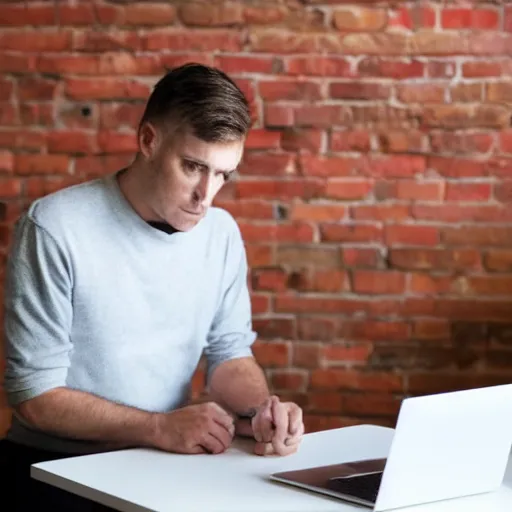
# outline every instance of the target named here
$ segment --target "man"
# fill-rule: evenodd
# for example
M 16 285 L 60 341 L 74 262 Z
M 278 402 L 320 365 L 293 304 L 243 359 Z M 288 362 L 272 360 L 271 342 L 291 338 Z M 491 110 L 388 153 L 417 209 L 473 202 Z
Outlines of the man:
M 286 455 L 297 450 L 304 430 L 301 409 L 294 403 L 284 403 L 270 394 L 262 371 L 252 356 L 251 346 L 256 336 L 251 327 L 251 310 L 247 283 L 247 264 L 243 242 L 235 220 L 225 211 L 210 207 L 216 194 L 235 171 L 241 159 L 250 121 L 247 100 L 234 82 L 219 70 L 191 63 L 171 71 L 157 83 L 149 99 L 138 130 L 139 151 L 131 165 L 113 175 L 72 187 L 35 201 L 17 225 L 7 271 L 5 298 L 6 371 L 5 386 L 15 414 L 7 439 L 0 446 L 0 458 L 10 459 L 11 491 L 18 498 L 39 493 L 38 503 L 52 504 L 52 510 L 79 509 L 78 502 L 64 503 L 71 498 L 29 479 L 29 465 L 37 461 L 131 446 L 146 446 L 170 452 L 219 454 L 229 447 L 234 435 L 255 436 L 255 453 Z M 191 379 L 202 353 L 206 355 L 209 402 L 187 405 Z

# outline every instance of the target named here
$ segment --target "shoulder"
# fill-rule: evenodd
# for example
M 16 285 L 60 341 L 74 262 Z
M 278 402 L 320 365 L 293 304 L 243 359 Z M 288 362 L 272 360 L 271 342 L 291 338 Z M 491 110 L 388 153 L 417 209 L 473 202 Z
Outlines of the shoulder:
M 106 186 L 104 180 L 98 179 L 65 188 L 38 199 L 33 202 L 26 213 L 26 218 L 39 227 L 51 233 L 57 234 L 64 230 L 76 228 L 99 212 L 99 205 L 104 202 L 106 195 Z

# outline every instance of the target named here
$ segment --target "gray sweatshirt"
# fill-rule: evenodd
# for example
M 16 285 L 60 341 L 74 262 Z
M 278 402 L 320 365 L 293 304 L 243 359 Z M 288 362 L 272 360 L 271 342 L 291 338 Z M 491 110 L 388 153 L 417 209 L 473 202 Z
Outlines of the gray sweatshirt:
M 245 249 L 237 224 L 226 211 L 213 207 L 191 231 L 168 234 L 149 225 L 132 208 L 120 191 L 115 174 L 57 192 L 36 201 L 18 223 L 7 268 L 5 291 L 5 316 L 6 358 L 5 386 L 10 404 L 15 405 L 57 387 L 66 387 L 88 392 L 111 401 L 150 411 L 168 411 L 183 405 L 189 392 L 191 378 L 203 353 L 208 363 L 208 375 L 219 364 L 230 359 L 252 355 L 251 346 L 257 336 L 252 329 Z M 44 449 L 72 452 L 91 452 L 102 448 L 91 443 L 53 437 L 32 429 L 16 416 L 7 438 Z

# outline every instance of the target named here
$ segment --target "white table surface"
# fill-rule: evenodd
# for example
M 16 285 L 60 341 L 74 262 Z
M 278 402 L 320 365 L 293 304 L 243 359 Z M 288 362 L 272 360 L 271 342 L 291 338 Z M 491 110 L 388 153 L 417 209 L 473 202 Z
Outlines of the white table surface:
M 314 511 L 363 512 L 370 509 L 354 506 L 337 499 L 277 483 L 268 481 L 268 475 L 274 472 L 361 459 L 387 457 L 394 429 L 370 425 L 362 425 L 306 434 L 298 452 L 286 457 L 259 457 L 252 453 L 253 442 L 246 440 L 237 440 L 229 450 L 220 455 L 184 455 L 164 453 L 148 449 L 134 449 L 83 456 L 35 464 L 31 469 L 32 477 L 124 512 L 141 511 L 219 512 L 238 511 Z M 502 487 L 498 492 L 399 509 L 404 512 L 512 512 L 512 457 Z

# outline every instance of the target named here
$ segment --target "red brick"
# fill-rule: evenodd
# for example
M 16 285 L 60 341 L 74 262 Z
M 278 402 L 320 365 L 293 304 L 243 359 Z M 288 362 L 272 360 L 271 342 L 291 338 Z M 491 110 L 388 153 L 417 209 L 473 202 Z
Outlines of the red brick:
M 305 105 L 294 109 L 295 126 L 300 126 L 320 128 L 329 128 L 334 125 L 338 125 L 350 116 L 350 112 L 348 107 L 329 105 Z
M 501 62 L 490 61 L 482 60 L 475 60 L 462 63 L 462 76 L 469 78 L 475 78 L 498 77 L 502 76 L 503 70 L 503 66 Z
M 378 134 L 378 140 L 380 148 L 383 153 L 419 153 L 423 152 L 427 146 L 427 139 L 426 135 L 420 132 L 412 130 L 404 131 L 395 131 L 387 130 Z
M 44 132 L 27 130 L 17 130 L 1 131 L 0 129 L 0 147 L 25 149 L 34 150 L 39 150 L 46 145 L 46 135 Z
M 113 155 L 89 156 L 79 156 L 75 157 L 75 172 L 84 178 L 94 178 L 101 177 L 114 172 L 129 165 L 133 160 L 133 155 L 129 154 L 115 154 Z M 83 141 L 78 140 L 74 142 L 70 140 L 69 145 L 77 145 L 76 149 L 84 148 L 80 152 L 88 153 L 92 149 L 94 149 L 94 140 L 87 140 Z
M 283 291 L 286 289 L 287 275 L 282 269 L 278 268 L 272 269 L 261 269 L 257 270 L 252 273 L 252 287 L 254 290 L 269 291 Z
M 50 194 L 67 187 L 81 183 L 81 178 L 77 176 L 34 176 L 26 179 L 25 186 L 25 192 L 30 201 L 49 194 Z
M 358 159 L 347 157 L 325 156 L 321 156 L 306 154 L 301 154 L 299 160 L 300 172 L 306 176 L 331 177 L 347 177 L 355 174 L 357 167 Z
M 413 338 L 421 340 L 440 339 L 449 339 L 450 335 L 450 326 L 447 320 L 439 319 L 441 320 L 433 319 L 414 320 L 412 328 L 413 328 L 412 334 Z
M 3 5 L 0 14 L 0 25 L 7 26 L 24 26 L 29 25 L 40 26 L 51 25 L 55 23 L 56 17 L 54 5 Z
M 377 224 L 349 223 L 351 224 L 342 223 L 344 224 L 335 223 L 337 224 L 323 224 L 320 226 L 321 240 L 325 242 L 379 242 L 383 240 L 382 227 Z
M 98 72 L 98 57 L 91 55 L 38 55 L 35 64 L 35 69 L 42 73 L 49 73 L 53 74 L 70 73 L 80 75 L 91 75 Z
M 373 188 L 373 182 L 366 180 L 361 180 L 349 178 L 335 178 L 327 180 L 327 183 L 325 193 L 326 197 L 329 198 L 344 200 L 357 200 L 366 198 L 371 192 Z
M 504 19 L 504 27 L 505 31 L 512 32 L 512 6 L 505 6 Z
M 2 173 L 7 172 L 12 172 L 14 168 L 14 156 L 10 151 L 0 150 L 0 170 Z
M 355 344 L 354 343 L 344 344 L 337 343 L 324 346 L 323 349 L 323 359 L 328 366 L 334 365 L 331 363 L 345 363 L 349 362 L 354 363 L 363 363 L 367 361 L 371 353 L 372 349 L 370 344 L 359 343 Z
M 245 23 L 257 25 L 274 25 L 285 20 L 288 14 L 287 9 L 283 6 L 269 6 L 267 7 L 264 6 L 260 7 L 245 7 L 243 13 Z
M 17 31 L 5 31 L 0 34 L 0 49 L 12 51 L 27 52 L 35 52 L 39 53 L 47 51 L 50 52 L 57 52 L 69 50 L 71 47 L 71 32 L 64 30 L 39 32 Z
M 462 178 L 483 177 L 488 174 L 488 162 L 485 160 L 481 160 L 459 157 L 447 157 L 433 156 L 428 158 L 428 168 L 435 171 L 438 174 L 444 177 L 451 178 Z M 463 187 L 467 184 L 461 183 L 462 187 Z M 452 183 L 456 186 L 460 183 Z
M 444 131 L 432 131 L 430 134 L 430 140 L 432 151 L 440 153 L 460 153 L 464 154 L 469 153 L 487 153 L 492 147 L 494 143 L 494 138 L 492 134 L 482 132 L 468 133 L 456 133 Z M 447 163 L 446 159 L 437 157 L 430 159 L 429 164 L 435 162 L 443 167 Z M 458 166 L 467 168 L 469 164 L 467 160 L 462 160 Z
M 36 103 L 24 102 L 19 106 L 19 111 L 21 122 L 25 125 L 30 125 L 53 126 L 55 122 L 54 117 L 54 103 L 46 102 Z
M 409 205 L 396 204 L 390 205 L 362 205 L 352 206 L 350 210 L 352 218 L 356 220 L 369 220 L 392 221 L 402 221 L 411 218 L 411 211 Z
M 295 129 L 289 128 L 282 131 L 282 148 L 286 151 L 300 151 L 302 150 L 313 153 L 319 153 L 322 146 L 323 136 L 323 132 L 317 129 L 309 129 L 297 128 Z
M 0 72 L 5 73 L 24 73 L 28 71 L 34 71 L 34 67 L 35 57 L 32 55 L 26 55 L 15 53 L 0 52 Z
M 455 77 L 458 65 L 456 62 L 450 61 L 431 60 L 427 63 L 426 72 L 428 77 L 433 78 L 442 78 L 449 79 Z
M 18 197 L 22 191 L 22 183 L 20 179 L 16 178 L 7 178 L 3 176 L 0 179 L 0 197 L 3 199 L 9 199 Z M 2 157 L 1 152 L 0 154 L 0 160 Z M 0 162 L 1 165 L 1 159 Z
M 361 172 L 366 175 L 378 178 L 400 178 L 413 177 L 423 173 L 426 169 L 426 161 L 425 157 L 417 155 L 391 155 L 387 156 L 370 157 L 366 158 L 361 166 Z
M 98 134 L 98 146 L 101 152 L 108 153 L 128 153 L 135 154 L 138 150 L 138 142 L 135 132 L 129 133 L 121 133 L 114 131 L 100 131 Z
M 321 222 L 330 221 L 334 222 L 341 221 L 346 217 L 346 208 L 344 205 L 320 204 L 313 204 L 309 203 L 307 204 L 295 202 L 291 207 L 289 218 L 292 220 L 301 220 L 313 222 Z
M 240 200 L 236 201 L 232 200 L 216 200 L 214 205 L 227 211 L 237 219 L 274 220 L 274 208 L 273 203 L 256 199 L 253 200 L 249 199 L 247 200 Z
M 338 319 L 335 317 L 322 317 L 317 315 L 309 317 L 304 315 L 297 318 L 297 331 L 299 339 L 317 341 L 331 341 L 335 336 L 338 329 Z
M 102 103 L 100 106 L 100 128 L 105 129 L 118 129 L 127 128 L 132 130 L 136 130 L 144 111 L 145 105 L 142 103 Z
M 453 85 L 449 89 L 450 96 L 453 102 L 470 102 L 483 101 L 483 84 L 477 83 L 461 83 Z
M 403 388 L 402 376 L 396 374 L 364 371 L 359 372 L 355 370 L 341 369 L 318 369 L 313 371 L 311 375 L 311 389 L 339 389 L 365 391 L 378 391 L 382 392 L 386 391 L 393 392 L 401 391 Z
M 420 116 L 422 125 L 428 128 L 445 128 L 454 129 L 458 128 L 462 129 L 477 128 L 496 128 L 500 129 L 508 126 L 509 118 L 509 111 L 500 105 L 479 104 L 477 105 L 453 105 L 429 105 L 424 108 Z M 498 92 L 497 88 L 493 91 Z
M 305 199 L 309 199 L 321 196 L 323 191 L 323 183 L 316 180 L 308 179 L 301 179 L 277 181 L 271 180 L 247 180 L 239 181 L 235 184 L 237 196 L 240 199 L 257 197 L 271 199 L 288 199 L 294 197 L 300 197 Z
M 512 238 L 512 228 L 505 226 L 464 226 L 460 227 L 445 227 L 442 231 L 442 239 L 444 244 L 449 245 L 474 246 L 504 246 L 509 245 Z
M 512 250 L 488 250 L 484 255 L 484 267 L 490 271 L 494 271 L 503 272 L 512 271 Z
M 494 197 L 499 201 L 509 204 L 512 199 L 512 180 L 505 180 L 494 184 Z
M 218 5 L 206 3 L 193 2 L 189 2 L 180 6 L 179 13 L 181 20 L 185 25 L 194 26 L 226 26 L 243 23 L 242 6 L 234 2 L 226 2 Z
M 248 262 L 249 267 L 252 268 L 265 267 L 271 265 L 273 262 L 273 248 L 268 245 L 263 245 L 245 244 L 245 246 Z
M 404 341 L 408 339 L 410 335 L 410 327 L 408 323 L 395 321 L 354 320 L 356 321 L 344 321 L 341 323 L 340 336 L 346 339 L 361 341 L 381 342 L 398 341 Z
M 51 155 L 45 154 L 23 155 L 21 154 L 16 156 L 15 165 L 16 173 L 22 175 L 45 174 L 65 174 L 69 172 L 69 165 L 70 163 L 68 155 Z
M 277 131 L 270 131 L 262 129 L 254 129 L 250 131 L 246 140 L 245 147 L 247 149 L 274 149 L 280 146 L 281 133 Z
M 126 5 L 124 8 L 124 24 L 134 26 L 146 26 L 169 25 L 174 22 L 176 13 L 175 6 L 163 4 L 147 2 L 143 4 Z
M 293 53 L 304 53 L 308 54 L 315 51 L 320 48 L 318 38 L 314 34 L 304 33 L 288 32 L 278 29 L 265 29 L 263 30 L 254 31 L 249 34 L 249 50 L 255 52 L 274 53 L 278 48 L 280 53 L 286 54 Z
M 333 12 L 333 22 L 336 29 L 343 32 L 364 32 L 377 31 L 383 29 L 387 22 L 387 15 L 386 10 L 377 8 L 351 7 L 353 8 L 338 9 Z
M 295 247 L 285 246 L 281 246 L 276 248 L 276 262 L 281 265 L 288 265 L 293 268 L 303 268 L 305 260 L 309 266 L 315 268 L 339 268 L 341 263 L 338 251 L 334 248 L 326 248 L 319 246 L 312 247 L 310 246 Z
M 88 52 L 107 52 L 123 50 L 131 50 L 133 51 L 141 49 L 141 41 L 139 35 L 134 31 L 123 31 L 111 28 L 107 31 L 92 31 L 85 29 L 82 30 L 74 29 L 73 34 L 73 48 L 75 51 Z
M 439 229 L 433 226 L 415 225 L 389 225 L 385 227 L 385 243 L 388 245 L 423 246 L 435 246 L 439 244 Z
M 442 10 L 441 14 L 441 24 L 443 28 L 450 29 L 466 29 L 468 28 L 490 30 L 498 29 L 499 21 L 499 13 L 497 10 L 485 9 L 461 8 L 450 8 Z
M 383 257 L 379 249 L 363 247 L 349 247 L 351 248 L 344 247 L 342 250 L 342 258 L 345 267 L 362 268 L 380 268 L 383 264 Z
M 389 250 L 389 261 L 392 268 L 418 270 L 427 270 L 431 269 L 438 270 L 456 270 L 481 269 L 481 264 L 480 254 L 477 250 L 469 249 L 452 250 L 442 249 L 424 249 L 394 248 Z
M 253 318 L 253 328 L 258 334 L 258 339 L 263 339 L 267 340 L 276 339 L 294 339 L 296 335 L 295 319 L 291 318 L 273 317 L 266 318 Z
M 14 89 L 12 81 L 0 79 L 0 101 L 4 102 L 10 101 L 13 90 Z
M 366 416 L 389 416 L 395 419 L 398 414 L 401 403 L 401 398 L 388 394 L 380 393 L 376 394 L 360 393 L 358 394 L 348 394 L 344 396 L 343 407 L 343 412 L 348 415 Z
M 415 78 L 420 78 L 424 76 L 425 72 L 425 64 L 415 59 L 401 58 L 389 58 L 365 57 L 359 62 L 358 69 L 358 73 L 364 77 L 376 77 L 400 79 Z
M 371 148 L 371 136 L 369 132 L 360 130 L 345 130 L 341 131 L 337 130 L 335 131 L 331 131 L 330 144 L 330 149 L 336 152 L 351 151 L 368 152 Z
M 380 181 L 376 183 L 375 192 L 376 199 L 381 200 L 387 200 L 392 199 L 418 201 L 440 201 L 443 197 L 444 183 L 440 181 L 425 181 L 403 180 L 397 180 L 395 181 Z
M 340 393 L 334 392 L 322 392 L 318 393 L 309 393 L 309 407 L 313 410 L 318 413 L 332 413 L 338 415 L 342 412 L 343 408 L 343 397 Z
M 267 313 L 270 308 L 270 299 L 268 295 L 264 295 L 255 293 L 252 293 L 250 299 L 252 307 L 252 311 L 255 315 Z
M 389 85 L 377 83 L 365 82 L 331 82 L 329 85 L 329 97 L 334 99 L 353 100 L 363 100 L 367 99 L 372 100 L 385 99 L 389 98 L 391 89 Z
M 14 105 L 11 103 L 2 102 L 4 103 L 0 103 L 0 125 L 5 125 L 10 126 L 19 125 L 20 123 L 18 111 Z
M 265 104 L 264 109 L 264 115 L 263 122 L 266 127 L 278 127 L 293 126 L 294 122 L 294 109 L 291 107 L 272 104 Z
M 274 70 L 277 66 L 279 61 L 273 57 L 236 56 L 228 56 L 220 55 L 215 58 L 215 66 L 218 67 L 228 74 L 249 73 L 255 73 L 272 74 Z
M 383 295 L 402 294 L 405 290 L 406 283 L 405 278 L 405 274 L 397 272 L 384 272 L 365 270 L 358 270 L 353 272 L 352 281 L 352 285 L 354 293 Z
M 442 84 L 406 84 L 397 86 L 397 96 L 399 100 L 404 103 L 443 103 L 445 98 L 445 88 Z
M 175 51 L 193 52 L 210 51 L 238 52 L 242 50 L 242 40 L 240 32 L 216 29 L 209 30 L 209 29 L 193 31 L 186 30 L 181 29 L 162 29 L 154 30 L 142 36 L 141 45 L 142 49 L 148 51 L 161 51 L 162 48 L 171 48 Z
M 319 100 L 322 96 L 320 86 L 317 82 L 305 81 L 276 80 L 268 81 L 263 80 L 258 83 L 259 94 L 263 100 L 269 101 L 286 100 L 299 100 L 306 101 Z
M 287 369 L 285 370 L 274 370 L 271 375 L 270 382 L 273 389 L 278 390 L 291 390 L 295 391 L 304 389 L 307 384 L 307 374 L 303 371 L 291 369 Z
M 92 5 L 80 4 L 82 5 L 58 5 L 58 19 L 60 24 L 74 26 L 86 26 L 94 24 L 96 20 L 94 6 Z
M 425 28 L 434 28 L 436 23 L 436 11 L 434 6 L 427 6 L 415 5 L 411 7 L 401 6 L 396 7 L 391 13 L 388 25 L 390 27 L 401 27 L 411 30 Z
M 68 79 L 66 82 L 66 93 L 69 98 L 76 100 L 107 99 L 124 99 L 128 98 L 135 99 L 146 99 L 149 95 L 149 86 L 135 81 L 109 78 L 97 78 L 95 79 Z
M 492 102 L 503 102 L 508 103 L 512 102 L 512 86 L 510 81 L 505 81 L 501 82 L 497 82 L 491 83 L 486 84 L 486 95 L 488 100 Z
M 509 383 L 510 377 L 505 373 L 501 375 L 496 373 L 477 373 L 472 370 L 468 372 L 449 373 L 445 372 L 427 373 L 424 372 L 411 374 L 408 379 L 408 392 L 418 394 L 425 394 L 454 391 L 465 389 L 471 389 Z
M 48 134 L 48 150 L 52 153 L 89 153 L 97 151 L 97 143 L 96 138 L 90 133 L 84 132 L 56 131 Z
M 296 174 L 294 156 L 295 155 L 282 153 L 256 153 L 249 152 L 245 153 L 239 168 L 241 175 L 268 176 L 288 176 Z
M 414 273 L 410 276 L 409 287 L 409 291 L 414 294 L 435 295 L 439 295 L 449 293 L 452 288 L 452 277 L 444 275 L 442 276 L 434 276 L 427 273 Z
M 256 341 L 253 346 L 254 355 L 259 364 L 265 367 L 283 367 L 288 366 L 291 356 L 291 352 L 289 343 L 283 342 L 272 342 L 268 343 L 259 341 Z
M 442 222 L 512 222 L 512 210 L 509 205 L 496 205 L 492 204 L 476 205 L 464 205 L 454 203 L 454 204 L 429 205 L 423 204 L 416 204 L 412 206 L 412 214 L 414 218 L 424 220 Z
M 286 73 L 290 75 L 323 76 L 350 77 L 354 74 L 351 70 L 351 66 L 349 61 L 343 58 L 331 56 L 329 57 L 315 56 L 314 60 L 309 57 L 290 57 L 286 59 L 285 64 Z
M 126 52 L 106 52 L 99 56 L 98 69 L 98 74 L 103 75 L 113 76 L 117 75 L 121 76 L 134 75 L 159 75 L 163 69 L 167 64 L 160 55 L 133 55 Z
M 292 363 L 294 367 L 301 368 L 314 368 L 320 366 L 321 352 L 322 348 L 321 345 L 315 342 L 302 342 L 300 343 L 294 342 L 292 349 Z
M 449 182 L 446 186 L 446 192 L 445 199 L 448 201 L 456 201 L 460 202 L 469 201 L 487 201 L 491 198 L 492 186 L 490 183 L 453 183 Z
M 245 223 L 239 222 L 239 224 L 244 240 L 251 243 L 258 242 L 269 242 L 274 241 L 302 243 L 312 242 L 314 237 L 313 228 L 308 224 L 299 222 L 295 222 L 291 224 L 263 224 Z
M 349 284 L 347 275 L 344 271 L 328 269 L 330 270 L 301 271 L 292 273 L 289 277 L 288 284 L 288 288 L 306 292 L 313 292 L 334 293 L 349 289 Z
M 23 101 L 32 100 L 53 100 L 55 97 L 58 85 L 56 81 L 47 79 L 28 77 L 23 77 L 18 82 L 18 91 L 19 99 Z

